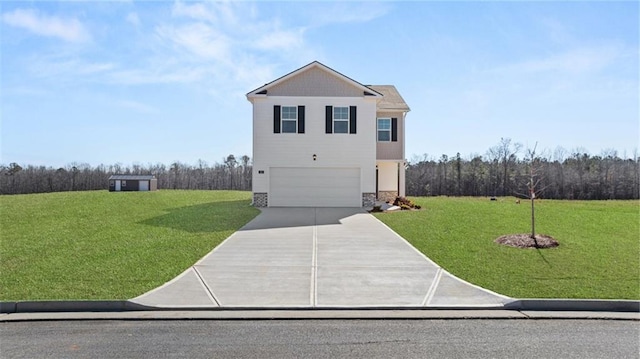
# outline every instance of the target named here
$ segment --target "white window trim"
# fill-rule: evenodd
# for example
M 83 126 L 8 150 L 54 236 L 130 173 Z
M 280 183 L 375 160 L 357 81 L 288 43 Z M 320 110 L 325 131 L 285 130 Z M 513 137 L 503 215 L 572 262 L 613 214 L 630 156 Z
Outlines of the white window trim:
M 336 134 L 349 134 L 350 132 L 350 110 L 349 106 L 333 106 L 332 117 L 333 115 L 332 121 L 333 133 Z M 347 110 L 347 118 L 345 119 L 336 119 L 335 116 L 335 109 L 337 108 L 346 108 Z M 336 127 L 335 125 L 337 121 L 340 122 L 346 122 L 347 124 L 346 128 L 346 132 L 336 132 Z
M 298 106 L 281 106 L 281 116 L 280 120 L 281 122 L 280 124 L 281 128 L 280 132 L 284 134 L 297 134 L 298 132 Z M 295 120 L 293 119 L 285 119 L 283 118 L 284 112 L 284 108 L 293 108 L 295 109 L 294 114 L 295 112 Z M 295 121 L 295 130 L 292 132 L 285 132 L 284 129 L 284 121 Z
M 391 142 L 392 132 L 391 126 L 392 126 L 391 122 L 392 122 L 391 118 L 388 118 L 384 117 L 382 118 L 377 118 L 376 124 L 377 128 L 376 135 L 378 143 L 379 142 Z M 389 129 L 380 129 L 379 124 L 380 126 L 380 120 L 388 120 L 389 122 Z M 380 140 L 379 133 L 381 131 L 388 131 L 389 135 L 389 139 L 387 140 Z

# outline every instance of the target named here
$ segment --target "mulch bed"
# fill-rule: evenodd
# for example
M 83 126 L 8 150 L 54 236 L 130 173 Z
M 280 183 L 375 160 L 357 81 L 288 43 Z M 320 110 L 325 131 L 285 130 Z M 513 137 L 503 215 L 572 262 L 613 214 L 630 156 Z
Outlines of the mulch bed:
M 496 243 L 519 248 L 551 248 L 559 246 L 559 243 L 552 237 L 547 235 L 539 234 L 536 235 L 536 240 L 532 239 L 530 234 L 513 234 L 509 235 L 505 235 L 500 237 L 495 240 Z

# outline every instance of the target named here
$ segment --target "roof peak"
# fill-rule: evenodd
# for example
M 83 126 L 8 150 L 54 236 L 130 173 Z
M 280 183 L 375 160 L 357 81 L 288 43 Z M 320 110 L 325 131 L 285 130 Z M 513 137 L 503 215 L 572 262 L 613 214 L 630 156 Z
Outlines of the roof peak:
M 383 95 L 379 92 L 351 78 L 316 60 L 315 60 L 307 64 L 276 79 L 245 94 L 248 98 L 258 96 L 263 96 L 267 94 L 267 89 L 297 75 L 314 67 L 316 67 L 328 72 L 333 75 L 344 80 L 361 89 L 364 95 L 365 92 L 370 92 L 369 96 L 382 97 Z

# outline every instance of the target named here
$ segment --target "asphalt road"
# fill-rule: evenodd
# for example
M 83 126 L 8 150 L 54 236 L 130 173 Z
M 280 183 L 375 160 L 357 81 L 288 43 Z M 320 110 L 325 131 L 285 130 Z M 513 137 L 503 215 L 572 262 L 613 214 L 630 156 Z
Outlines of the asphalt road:
M 14 322 L 0 323 L 0 357 L 5 358 L 336 358 L 340 357 L 359 358 L 617 358 L 640 358 L 640 322 L 606 320 L 303 320 L 221 321 L 137 321 L 76 321 Z

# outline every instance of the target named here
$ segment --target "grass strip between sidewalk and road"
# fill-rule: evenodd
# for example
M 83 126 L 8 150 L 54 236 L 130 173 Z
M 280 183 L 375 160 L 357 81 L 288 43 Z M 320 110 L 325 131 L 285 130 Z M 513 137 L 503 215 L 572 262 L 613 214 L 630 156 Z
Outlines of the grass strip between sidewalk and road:
M 378 218 L 403 237 L 419 250 L 445 269 L 462 279 L 508 296 L 522 298 L 640 299 L 640 209 L 638 201 L 589 201 L 541 200 L 536 202 L 536 232 L 553 236 L 560 244 L 558 248 L 542 249 L 523 249 L 494 244 L 496 238 L 504 234 L 531 233 L 529 201 L 516 204 L 516 198 L 502 198 L 490 202 L 488 198 L 420 197 L 411 199 L 424 208 L 419 211 L 401 211 L 375 214 Z
M 251 192 L 229 191 L 196 191 L 163 190 L 152 192 L 121 192 L 93 191 L 0 196 L 0 224 L 1 228 L 0 255 L 0 301 L 32 300 L 113 299 L 129 299 L 165 283 L 188 268 L 258 214 L 258 210 L 250 206 Z

